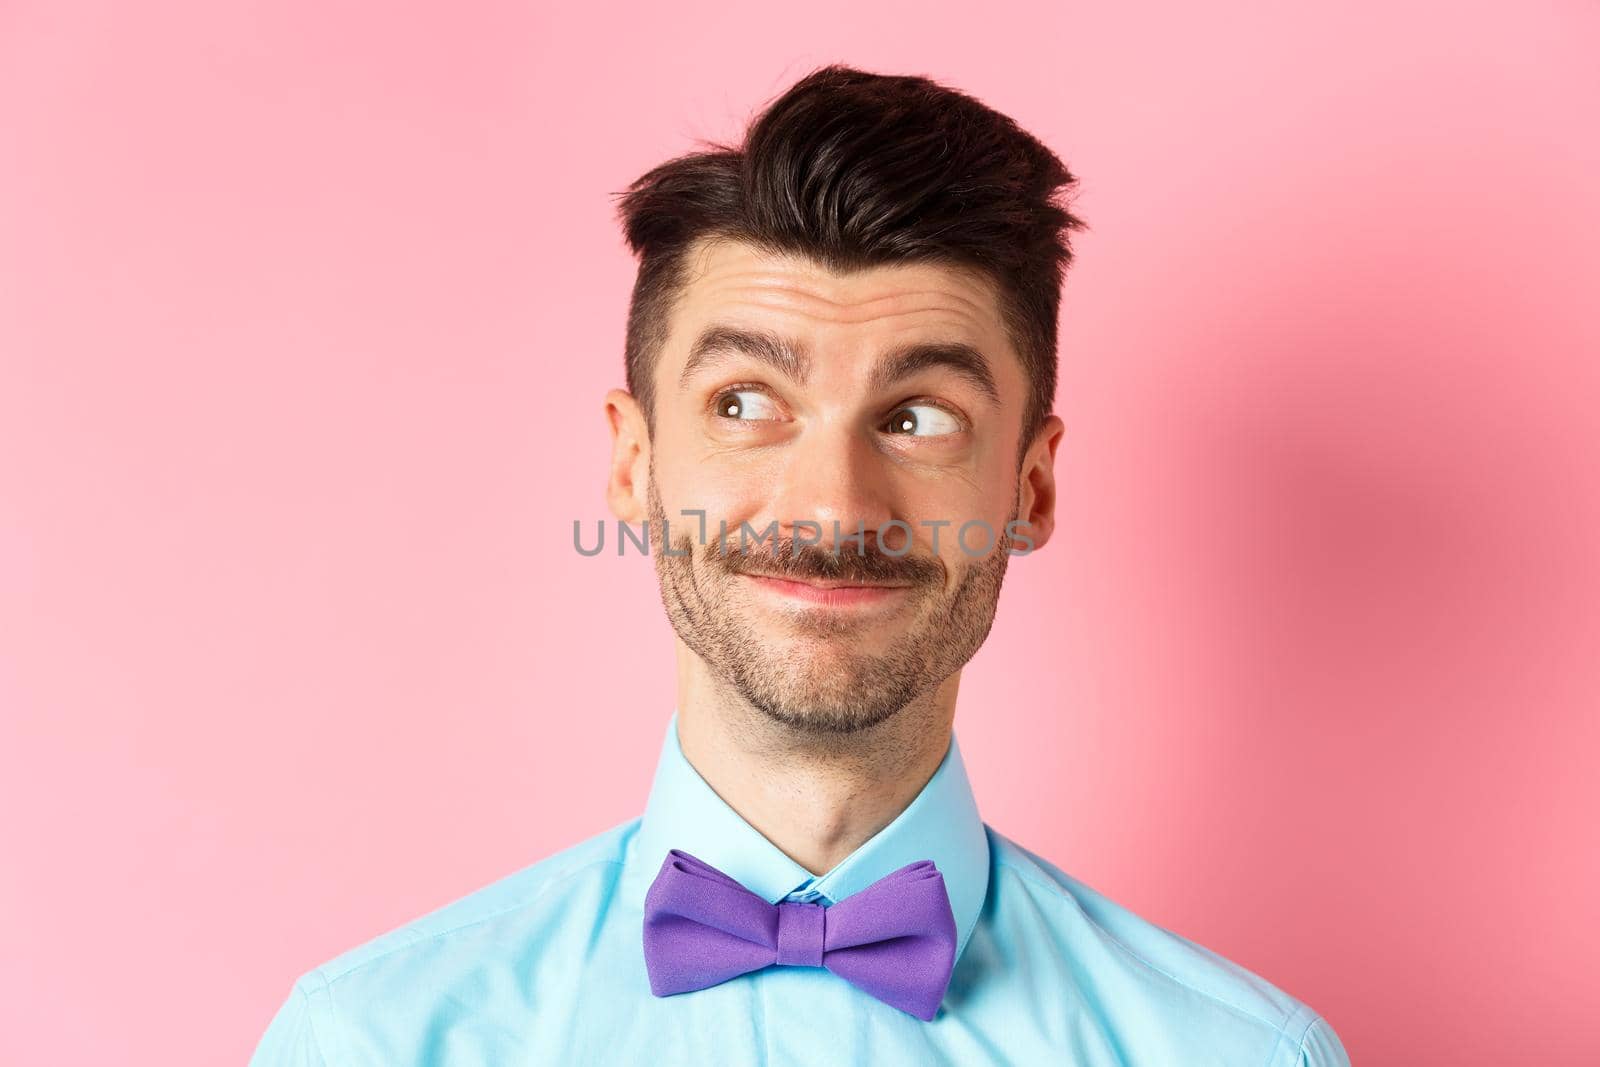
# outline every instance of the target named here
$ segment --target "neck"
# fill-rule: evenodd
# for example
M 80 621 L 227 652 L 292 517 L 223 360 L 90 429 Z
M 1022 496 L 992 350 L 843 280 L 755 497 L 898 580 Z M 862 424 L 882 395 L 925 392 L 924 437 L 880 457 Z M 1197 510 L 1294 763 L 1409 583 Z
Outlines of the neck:
M 816 734 L 778 722 L 746 702 L 680 642 L 678 650 L 678 739 L 685 758 L 728 805 L 783 852 L 815 876 L 825 874 L 902 812 L 930 780 L 948 750 L 960 671 L 876 726 L 846 734 Z

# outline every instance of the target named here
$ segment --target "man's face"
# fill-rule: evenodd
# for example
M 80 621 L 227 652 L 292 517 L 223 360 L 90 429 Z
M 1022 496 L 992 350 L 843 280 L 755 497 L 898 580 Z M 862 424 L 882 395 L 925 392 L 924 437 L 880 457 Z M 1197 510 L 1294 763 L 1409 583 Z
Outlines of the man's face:
M 773 256 L 736 241 L 703 243 L 689 262 L 689 278 L 654 373 L 654 426 L 645 453 L 651 549 L 669 618 L 682 641 L 752 705 L 789 726 L 820 732 L 851 732 L 881 722 L 964 666 L 989 632 L 1008 557 L 1008 528 L 1030 484 L 1018 471 L 1019 436 L 1028 387 L 988 282 L 944 265 L 895 265 L 839 276 L 803 258 Z M 1021 530 L 1037 547 L 1049 531 L 1026 526 Z

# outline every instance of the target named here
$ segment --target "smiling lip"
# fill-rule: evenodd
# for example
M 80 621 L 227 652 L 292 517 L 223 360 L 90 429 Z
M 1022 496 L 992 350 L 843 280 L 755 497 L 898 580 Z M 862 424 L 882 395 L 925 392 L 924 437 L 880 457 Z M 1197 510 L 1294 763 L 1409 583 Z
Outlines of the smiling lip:
M 747 572 L 743 575 L 761 587 L 779 595 L 808 603 L 834 607 L 864 606 L 882 603 L 908 591 L 909 585 L 865 584 L 830 581 L 806 582 Z

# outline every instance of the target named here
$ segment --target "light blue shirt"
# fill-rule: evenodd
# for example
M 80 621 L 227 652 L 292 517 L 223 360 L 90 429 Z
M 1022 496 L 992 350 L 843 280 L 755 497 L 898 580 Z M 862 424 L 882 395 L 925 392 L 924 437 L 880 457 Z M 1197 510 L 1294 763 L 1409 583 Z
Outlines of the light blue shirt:
M 901 814 L 826 874 L 813 876 L 759 833 L 716 794 L 681 753 L 673 712 L 644 814 L 523 869 L 315 968 L 297 981 L 259 1042 L 251 1067 L 436 1067 L 618 1064 L 921 1067 L 938 1064 L 1326 1067 L 1350 1063 L 1337 1035 L 1316 1012 L 1249 971 L 1123 908 L 981 822 L 954 735 L 937 772 Z M 717 867 L 767 900 L 838 901 L 907 863 L 930 858 L 943 873 L 959 937 L 955 970 L 937 1016 L 928 1023 L 877 1000 L 822 967 L 773 966 L 697 991 L 659 998 L 651 995 L 642 952 L 643 896 L 671 847 L 681 849 Z

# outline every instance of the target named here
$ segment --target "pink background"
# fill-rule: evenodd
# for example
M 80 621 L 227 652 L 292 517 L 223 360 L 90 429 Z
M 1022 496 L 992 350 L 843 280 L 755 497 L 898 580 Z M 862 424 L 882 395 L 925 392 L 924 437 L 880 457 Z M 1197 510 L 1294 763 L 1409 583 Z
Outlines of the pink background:
M 1600 10 L 1591 3 L 1024 5 L 976 4 L 639 5 L 636 11 L 529 4 L 11 2 L 0 10 L 0 975 L 7 1063 L 242 1064 L 296 975 L 330 956 L 640 812 L 672 695 L 670 645 L 648 560 L 577 557 L 570 522 L 604 516 L 602 390 L 620 382 L 623 317 L 632 271 L 606 195 L 698 137 L 733 137 L 759 105 L 825 61 L 936 76 L 1015 116 L 1082 173 L 1085 232 L 1063 307 L 1061 531 L 1045 553 L 1013 564 L 994 634 L 966 674 L 957 726 L 987 821 L 1141 913 L 1254 969 L 1327 1015 L 1359 1064 L 1595 1063 L 1600 1045 L 1600 786 L 1595 785 L 1600 679 L 1600 337 L 1594 302 L 1600 275 Z

